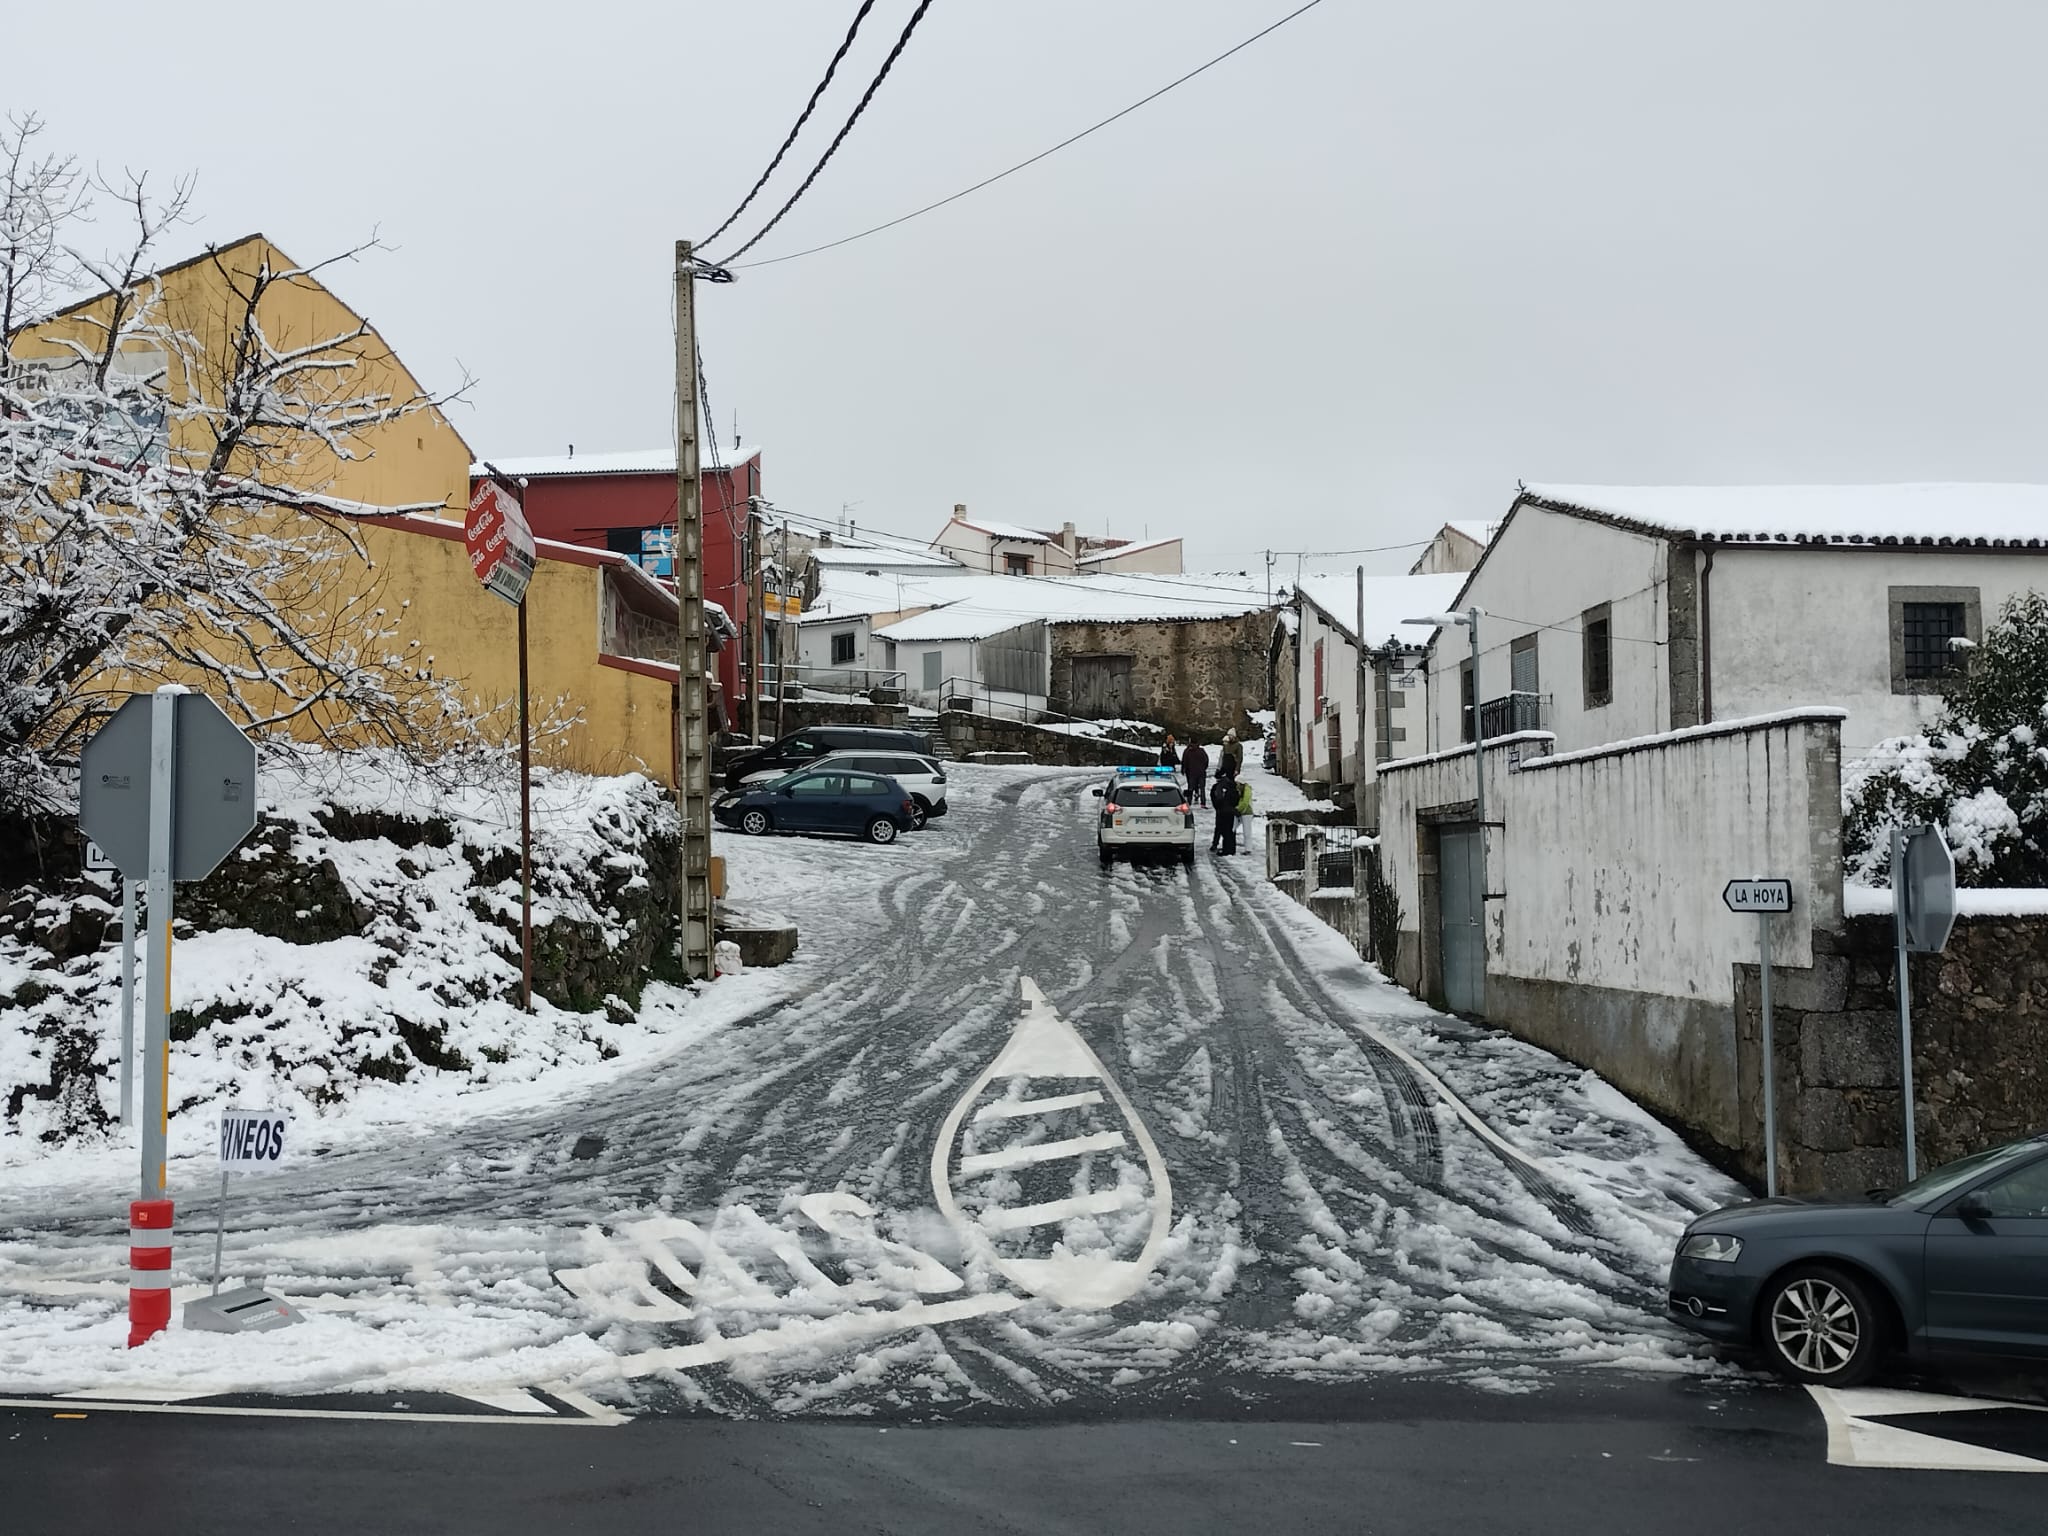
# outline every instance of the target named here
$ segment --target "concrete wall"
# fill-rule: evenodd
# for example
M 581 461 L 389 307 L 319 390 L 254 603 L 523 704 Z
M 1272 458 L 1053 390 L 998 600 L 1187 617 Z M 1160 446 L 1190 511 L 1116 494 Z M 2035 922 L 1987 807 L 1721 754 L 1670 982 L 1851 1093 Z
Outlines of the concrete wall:
M 1842 745 L 1852 755 L 1880 740 L 1925 729 L 1940 711 L 1939 693 L 1894 691 L 1890 592 L 1893 587 L 1954 589 L 1972 594 L 1987 627 L 2007 598 L 2024 591 L 2048 588 L 2048 554 L 1959 550 L 1933 551 L 1717 549 L 1709 583 L 1709 640 L 1712 704 L 1716 717 L 1732 717 L 1822 700 L 1848 710 Z
M 1669 542 L 1520 504 L 1499 533 L 1459 605 L 1482 607 L 1479 703 L 1503 697 L 1511 691 L 1510 646 L 1519 636 L 1536 636 L 1539 693 L 1547 698 L 1543 728 L 1554 733 L 1563 752 L 1670 729 L 1670 682 L 1665 644 Z M 1471 653 L 1464 629 L 1438 633 L 1429 664 L 1430 751 L 1456 746 L 1461 737 L 1460 669 Z M 1586 706 L 1582 615 L 1602 603 L 1608 604 L 1612 628 L 1613 701 L 1604 706 Z
M 1238 616 L 1178 621 L 1159 620 L 1139 622 L 1054 621 L 1049 624 L 1052 650 L 1051 709 L 1070 714 L 1072 658 L 1088 654 L 1121 654 L 1133 657 L 1131 715 L 1164 726 L 1179 736 L 1216 740 L 1228 729 L 1245 730 L 1245 711 L 1267 708 L 1269 692 L 1269 647 L 1277 617 L 1269 609 Z
M 1838 715 L 1816 714 L 1722 725 L 1576 754 L 1543 757 L 1541 737 L 1489 747 L 1485 1017 L 1594 1070 L 1627 1093 L 1726 1148 L 1739 1149 L 1743 1136 L 1736 1012 L 1736 969 L 1756 956 L 1757 920 L 1727 912 L 1720 894 L 1730 878 L 1773 877 L 1792 881 L 1793 911 L 1775 921 L 1777 962 L 1791 976 L 1814 969 L 1815 932 L 1842 926 Z M 1441 996 L 1435 859 L 1437 826 L 1470 817 L 1473 765 L 1468 751 L 1381 768 L 1382 856 L 1403 908 L 1397 979 L 1422 993 Z

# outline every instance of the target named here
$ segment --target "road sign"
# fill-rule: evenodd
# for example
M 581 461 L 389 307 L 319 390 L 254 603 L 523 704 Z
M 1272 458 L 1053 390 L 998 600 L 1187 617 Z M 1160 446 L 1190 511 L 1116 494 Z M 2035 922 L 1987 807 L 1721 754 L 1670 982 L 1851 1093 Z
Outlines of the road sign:
M 1893 872 L 1893 889 L 1902 940 L 1910 952 L 1939 953 L 1945 948 L 1956 920 L 1957 908 L 1954 859 L 1939 829 L 1929 824 L 1904 828 Z
M 1728 882 L 1723 893 L 1724 902 L 1730 911 L 1745 914 L 1789 912 L 1791 907 L 1791 882 L 1783 879 L 1737 879 Z
M 84 869 L 90 873 L 105 873 L 116 872 L 116 865 L 97 845 L 88 839 L 84 848 Z
M 210 698 L 189 691 L 176 696 L 175 748 L 171 879 L 192 882 L 209 874 L 254 828 L 257 813 L 255 748 Z M 80 826 L 122 874 L 135 879 L 148 878 L 151 790 L 152 695 L 132 695 L 85 746 L 81 765 Z
M 286 1118 L 282 1113 L 265 1110 L 226 1109 L 222 1113 L 220 1129 L 220 1161 L 222 1169 L 272 1167 L 281 1162 L 286 1146 Z
M 475 575 L 487 590 L 516 606 L 523 600 L 536 563 L 536 546 L 524 515 L 512 496 L 492 478 L 478 481 L 465 525 L 465 542 Z

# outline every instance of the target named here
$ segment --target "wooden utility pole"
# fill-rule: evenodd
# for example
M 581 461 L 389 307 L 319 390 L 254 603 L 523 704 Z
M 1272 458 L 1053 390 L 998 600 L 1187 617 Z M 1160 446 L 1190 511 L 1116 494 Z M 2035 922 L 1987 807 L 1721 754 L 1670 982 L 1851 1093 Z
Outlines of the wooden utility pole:
M 694 273 L 691 242 L 678 240 L 675 249 L 674 294 L 676 361 L 677 533 L 673 560 L 679 609 L 678 748 L 678 794 L 683 823 L 682 961 L 686 978 L 708 978 L 712 973 L 710 754 L 701 485 L 699 461 Z
M 749 580 L 748 626 L 750 737 L 756 743 L 760 742 L 762 690 L 764 686 L 765 636 L 764 522 L 760 513 L 758 499 L 750 499 L 748 518 Z

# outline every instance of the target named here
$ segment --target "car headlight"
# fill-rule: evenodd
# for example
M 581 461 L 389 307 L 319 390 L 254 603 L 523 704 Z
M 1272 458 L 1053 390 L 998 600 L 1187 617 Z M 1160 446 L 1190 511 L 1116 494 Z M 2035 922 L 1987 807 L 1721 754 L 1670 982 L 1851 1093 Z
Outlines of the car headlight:
M 1679 1249 L 1679 1257 L 1715 1263 L 1734 1263 L 1740 1256 L 1743 1246 L 1742 1239 L 1730 1235 L 1701 1233 L 1686 1238 Z

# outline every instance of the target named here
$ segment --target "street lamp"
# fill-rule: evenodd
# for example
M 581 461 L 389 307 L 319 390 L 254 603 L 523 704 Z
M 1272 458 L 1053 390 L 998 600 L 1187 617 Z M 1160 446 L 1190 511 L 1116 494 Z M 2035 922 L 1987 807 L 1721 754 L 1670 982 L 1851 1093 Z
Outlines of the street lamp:
M 1484 736 L 1480 694 L 1480 661 L 1479 622 L 1485 612 L 1474 605 L 1462 613 L 1448 613 L 1400 621 L 1406 625 L 1424 626 L 1439 629 L 1448 626 L 1463 626 L 1469 631 L 1473 683 L 1472 706 L 1472 722 L 1475 762 L 1475 808 L 1481 838 L 1485 838 Z

